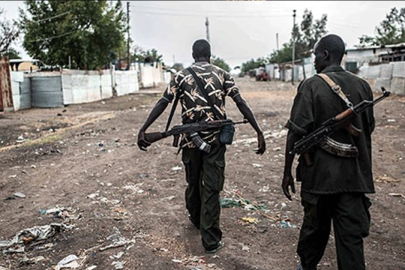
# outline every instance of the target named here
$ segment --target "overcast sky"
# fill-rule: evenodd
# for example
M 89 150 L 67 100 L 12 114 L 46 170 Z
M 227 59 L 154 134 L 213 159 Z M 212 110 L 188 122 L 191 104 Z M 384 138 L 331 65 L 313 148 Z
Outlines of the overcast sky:
M 305 9 L 312 11 L 314 19 L 320 19 L 323 13 L 327 15 L 327 21 L 326 28 L 328 32 L 340 35 L 350 49 L 357 44 L 360 36 L 365 35 L 375 35 L 375 29 L 390 11 L 394 7 L 400 8 L 405 7 L 405 3 L 401 1 L 130 1 L 130 15 L 131 37 L 136 45 L 146 50 L 154 48 L 163 56 L 164 64 L 171 65 L 175 62 L 182 63 L 186 66 L 192 63 L 191 50 L 192 43 L 197 39 L 206 38 L 206 17 L 209 22 L 209 36 L 213 54 L 224 59 L 232 68 L 248 60 L 266 56 L 289 41 L 293 24 L 293 10 L 296 9 L 296 23 L 300 25 Z M 0 7 L 6 11 L 7 16 L 10 20 L 18 18 L 18 6 L 24 7 L 23 1 L 0 1 Z M 18 49 L 24 57 L 29 57 L 19 45 Z M 127 1 L 122 1 L 124 11 L 127 11 Z

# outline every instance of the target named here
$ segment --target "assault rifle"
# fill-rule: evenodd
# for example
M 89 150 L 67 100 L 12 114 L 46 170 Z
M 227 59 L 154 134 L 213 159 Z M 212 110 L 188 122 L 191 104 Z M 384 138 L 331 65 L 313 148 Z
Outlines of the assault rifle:
M 382 95 L 375 99 L 370 101 L 366 99 L 355 106 L 346 110 L 342 112 L 336 116 L 331 118 L 326 121 L 317 129 L 301 139 L 295 142 L 294 147 L 290 154 L 304 154 L 307 165 L 311 166 L 312 162 L 307 154 L 309 150 L 315 146 L 323 144 L 327 139 L 331 139 L 328 136 L 332 134 L 336 131 L 342 128 L 346 128 L 352 135 L 358 136 L 361 131 L 353 126 L 351 122 L 355 117 L 364 111 L 368 108 L 374 105 L 390 95 L 390 91 L 386 91 L 384 87 L 381 87 L 382 91 Z
M 164 132 L 145 133 L 145 140 L 151 143 L 158 141 L 169 136 L 174 136 L 173 146 L 177 147 L 180 135 L 185 133 L 190 135 L 191 138 L 194 143 L 199 149 L 208 153 L 210 152 L 210 145 L 204 142 L 199 135 L 198 132 L 203 131 L 207 131 L 211 130 L 218 129 L 226 125 L 233 125 L 245 123 L 249 121 L 245 119 L 239 122 L 234 122 L 230 119 L 223 120 L 203 121 L 195 123 L 172 126 L 174 127 L 172 129 Z

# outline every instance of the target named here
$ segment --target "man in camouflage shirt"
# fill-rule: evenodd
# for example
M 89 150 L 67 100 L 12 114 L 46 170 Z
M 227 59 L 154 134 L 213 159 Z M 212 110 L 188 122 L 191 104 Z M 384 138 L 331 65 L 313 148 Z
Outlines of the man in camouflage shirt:
M 221 117 L 226 118 L 225 103 L 225 96 L 231 97 L 240 111 L 257 133 L 258 145 L 257 154 L 263 154 L 266 148 L 264 136 L 251 110 L 246 102 L 241 96 L 239 90 L 235 85 L 233 78 L 225 71 L 218 67 L 210 64 L 211 51 L 209 43 L 205 40 L 197 40 L 193 45 L 192 49 L 195 62 L 191 67 L 201 80 L 217 112 L 215 113 L 199 88 L 193 77 L 187 69 L 183 70 L 176 74 L 165 91 L 162 98 L 156 104 L 138 134 L 138 145 L 140 149 L 145 151 L 151 143 L 145 140 L 145 131 L 164 111 L 170 102 L 178 95 L 182 109 L 182 124 L 197 123 L 195 122 L 218 120 L 217 114 L 221 113 Z M 200 137 L 212 147 L 209 153 L 202 151 L 194 145 L 188 134 L 184 134 L 181 144 L 182 150 L 182 160 L 185 167 L 187 186 L 185 194 L 186 206 L 191 221 L 201 232 L 203 245 L 207 253 L 214 253 L 223 247 L 222 234 L 220 227 L 220 213 L 219 194 L 223 187 L 224 181 L 225 158 L 226 146 L 219 141 L 218 137 L 220 129 L 212 131 L 200 132 Z

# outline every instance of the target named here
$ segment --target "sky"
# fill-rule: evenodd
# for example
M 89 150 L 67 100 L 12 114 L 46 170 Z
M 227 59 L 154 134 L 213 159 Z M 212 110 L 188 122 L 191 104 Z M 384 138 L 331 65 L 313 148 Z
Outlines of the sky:
M 314 20 L 319 20 L 323 14 L 327 15 L 326 30 L 330 33 L 336 34 L 342 37 L 346 44 L 347 48 L 352 48 L 359 43 L 359 38 L 363 35 L 374 36 L 376 27 L 382 22 L 393 7 L 399 9 L 405 6 L 404 1 L 129 1 L 131 35 L 134 45 L 146 50 L 156 49 L 163 57 L 164 64 L 170 66 L 176 63 L 181 63 L 185 66 L 192 64 L 191 48 L 194 41 L 198 39 L 207 39 L 207 30 L 206 23 L 207 17 L 209 22 L 208 35 L 212 50 L 212 54 L 223 59 L 232 67 L 238 66 L 251 59 L 268 56 L 290 40 L 293 23 L 293 10 L 296 10 L 295 23 L 299 25 L 306 9 L 312 12 Z M 18 7 L 24 8 L 24 1 L 0 1 L 0 8 L 4 9 L 9 20 L 18 19 Z M 15 46 L 24 58 L 30 58 L 21 47 L 22 40 Z M 127 11 L 127 1 L 122 1 L 124 11 Z

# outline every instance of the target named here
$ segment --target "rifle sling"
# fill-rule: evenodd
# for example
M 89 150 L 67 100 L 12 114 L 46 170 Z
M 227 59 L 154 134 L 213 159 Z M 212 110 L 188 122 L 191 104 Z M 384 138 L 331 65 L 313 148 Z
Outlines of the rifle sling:
M 318 76 L 324 80 L 330 87 L 332 91 L 336 94 L 345 102 L 348 107 L 349 108 L 353 108 L 353 105 L 348 99 L 341 89 L 341 87 L 334 82 L 329 76 L 323 73 L 320 73 L 316 75 Z
M 225 118 L 222 113 L 220 113 L 214 105 L 206 90 L 201 81 L 197 75 L 191 67 L 188 67 L 187 69 L 193 77 L 196 82 L 198 87 L 210 106 L 215 116 L 219 119 L 225 119 Z
M 167 122 L 165 131 L 168 131 L 168 129 L 170 125 L 172 119 L 177 106 L 178 101 L 179 99 L 180 93 L 176 93 L 175 97 L 171 110 L 169 117 Z M 167 87 L 170 87 L 170 83 L 169 86 Z

